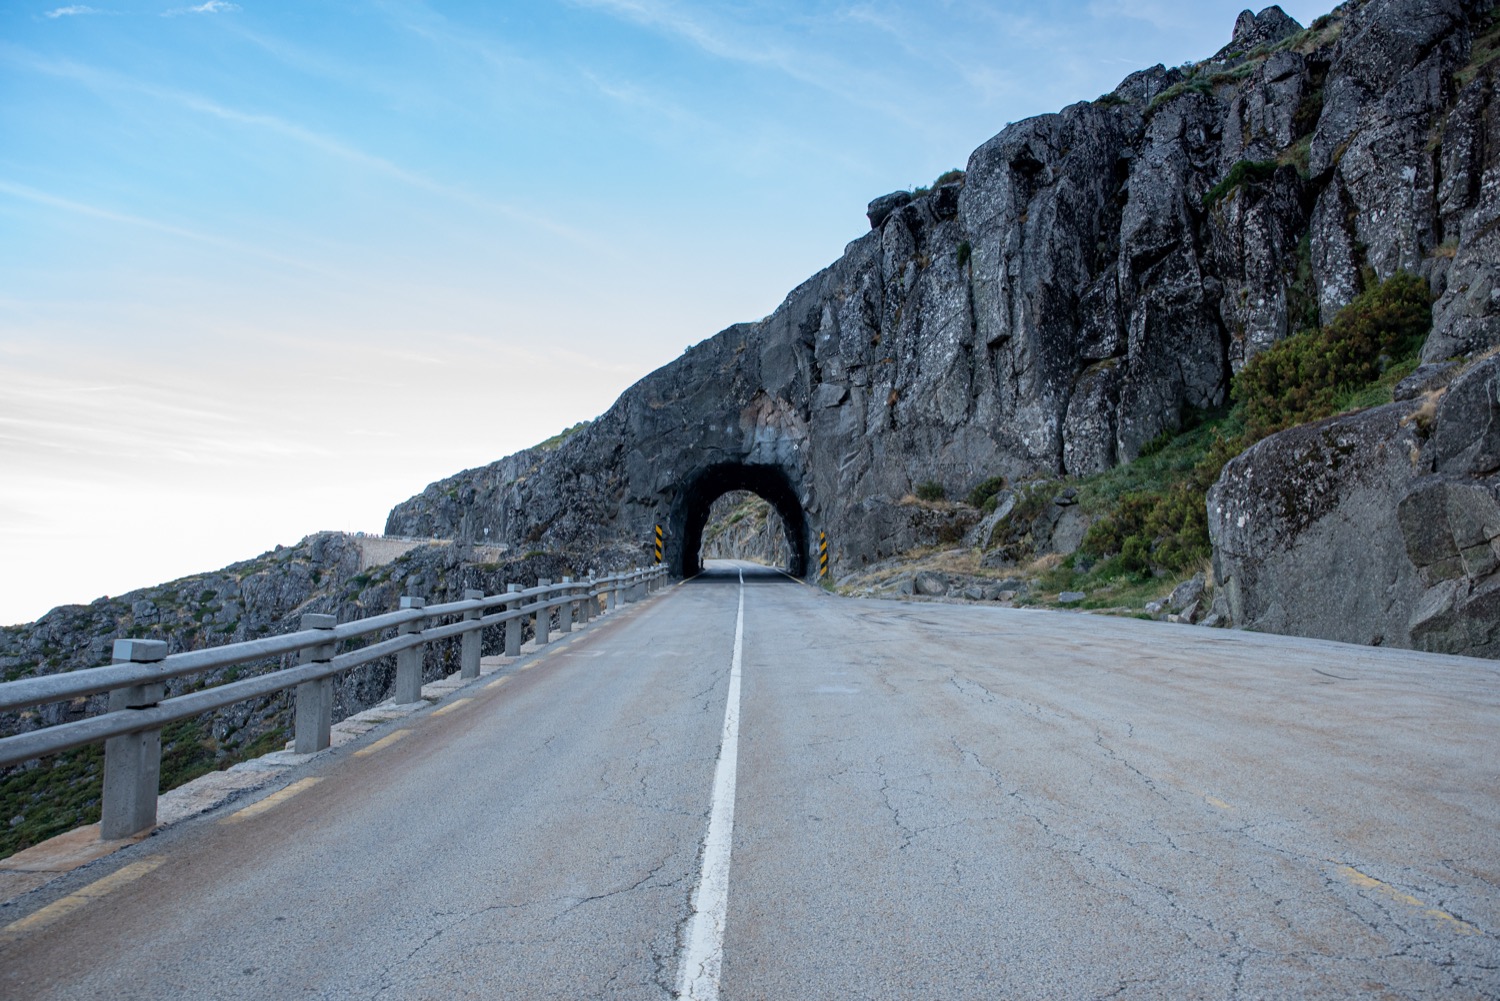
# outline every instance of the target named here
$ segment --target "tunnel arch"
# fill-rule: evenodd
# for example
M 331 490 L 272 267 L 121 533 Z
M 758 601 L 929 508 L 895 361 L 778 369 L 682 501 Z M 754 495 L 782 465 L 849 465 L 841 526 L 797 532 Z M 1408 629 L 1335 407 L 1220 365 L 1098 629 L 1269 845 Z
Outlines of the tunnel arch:
M 675 573 L 687 578 L 701 571 L 700 553 L 703 533 L 713 501 L 732 491 L 749 491 L 768 501 L 782 520 L 790 554 L 787 570 L 792 576 L 805 577 L 808 573 L 810 541 L 808 521 L 797 491 L 786 471 L 777 465 L 725 462 L 708 467 L 693 477 L 681 492 L 674 524 L 677 545 L 671 547 L 669 564 Z

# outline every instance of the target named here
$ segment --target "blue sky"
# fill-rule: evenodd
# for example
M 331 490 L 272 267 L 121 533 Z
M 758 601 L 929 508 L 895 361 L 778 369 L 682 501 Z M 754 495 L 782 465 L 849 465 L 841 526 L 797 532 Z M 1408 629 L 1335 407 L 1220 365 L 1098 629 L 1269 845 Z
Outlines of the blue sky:
M 439 477 L 493 460 L 603 411 L 628 384 L 729 323 L 761 317 L 865 230 L 864 204 L 881 193 L 929 182 L 1010 122 L 1099 95 L 1138 67 L 1207 57 L 1228 40 L 1239 3 L 1150 0 L 1043 0 L 1039 2 L 536 0 L 531 2 L 21 3 L 0 0 L 0 566 L 0 623 L 225 564 L 324 528 L 379 531 L 388 508 Z M 1282 4 L 1305 25 L 1328 4 Z

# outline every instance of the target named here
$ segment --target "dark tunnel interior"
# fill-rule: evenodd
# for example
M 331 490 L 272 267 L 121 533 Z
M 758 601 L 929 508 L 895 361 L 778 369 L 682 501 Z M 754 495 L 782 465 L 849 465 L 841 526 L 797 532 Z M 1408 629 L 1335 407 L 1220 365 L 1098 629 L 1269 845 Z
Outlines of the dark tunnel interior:
M 797 493 L 785 472 L 778 466 L 735 463 L 726 463 L 708 467 L 687 486 L 683 501 L 685 520 L 677 570 L 685 578 L 701 572 L 702 537 L 712 503 L 725 493 L 742 490 L 755 493 L 770 503 L 780 517 L 785 529 L 790 557 L 786 571 L 796 577 L 805 577 L 808 569 L 809 544 L 806 518 Z

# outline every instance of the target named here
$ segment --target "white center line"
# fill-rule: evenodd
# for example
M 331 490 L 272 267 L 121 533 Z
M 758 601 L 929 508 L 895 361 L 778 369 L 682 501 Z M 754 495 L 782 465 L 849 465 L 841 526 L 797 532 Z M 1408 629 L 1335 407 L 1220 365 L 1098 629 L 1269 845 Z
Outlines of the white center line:
M 701 878 L 693 899 L 693 910 L 680 959 L 677 998 L 692 1001 L 714 1001 L 718 998 L 726 919 L 736 780 L 744 606 L 743 570 L 739 574 L 739 599 L 728 694 L 719 755 L 713 786 L 709 824 L 704 841 Z

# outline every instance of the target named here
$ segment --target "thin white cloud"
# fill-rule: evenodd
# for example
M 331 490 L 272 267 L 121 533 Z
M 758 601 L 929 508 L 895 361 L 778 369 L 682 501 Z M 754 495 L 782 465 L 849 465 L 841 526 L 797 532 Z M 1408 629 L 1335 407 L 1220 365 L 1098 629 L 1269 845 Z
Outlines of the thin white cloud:
M 218 236 L 135 215 L 82 203 L 0 178 L 0 194 L 71 213 L 144 229 L 293 267 L 323 275 L 327 270 L 308 262 Z
M 916 126 L 922 123 L 896 100 L 882 100 L 875 96 L 882 82 L 859 69 L 817 52 L 796 49 L 759 37 L 758 33 L 743 26 L 714 24 L 675 5 L 657 0 L 568 0 L 575 5 L 589 8 L 687 42 L 711 56 L 733 62 L 768 68 L 855 105 L 875 111 L 904 124 Z
M 46 12 L 45 16 L 52 19 L 74 16 L 104 13 L 100 10 L 86 5 L 76 4 L 65 6 Z
M 168 9 L 161 16 L 168 17 L 192 14 L 213 14 L 237 12 L 242 9 L 240 5 L 224 0 L 208 0 L 200 5 Z
M 165 88 L 72 62 L 45 60 L 26 50 L 0 44 L 0 58 L 52 76 L 73 80 L 104 93 L 126 89 L 225 121 L 273 132 L 293 141 L 383 175 L 420 190 L 524 223 L 578 245 L 604 254 L 613 252 L 590 234 L 505 202 L 497 201 L 433 179 L 325 135 L 273 115 L 241 111 L 192 93 Z M 0 190 L 28 197 L 39 195 L 36 191 L 0 181 Z
M 1087 8 L 1089 15 L 1098 19 L 1119 18 L 1142 21 L 1162 32 L 1179 26 L 1181 21 L 1180 12 L 1155 0 L 1091 0 Z

